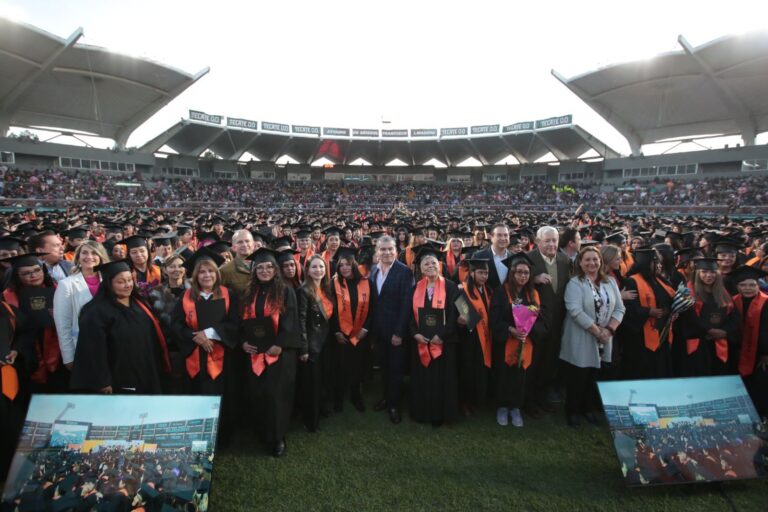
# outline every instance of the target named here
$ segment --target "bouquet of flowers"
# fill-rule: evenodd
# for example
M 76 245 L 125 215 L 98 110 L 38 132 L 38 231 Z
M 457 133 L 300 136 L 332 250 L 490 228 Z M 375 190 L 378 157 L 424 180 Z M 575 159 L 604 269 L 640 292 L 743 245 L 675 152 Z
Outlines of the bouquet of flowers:
M 678 287 L 672 301 L 671 310 L 671 314 L 660 334 L 660 339 L 662 343 L 666 340 L 670 329 L 674 321 L 679 315 L 681 313 L 686 311 L 694 306 L 694 300 L 689 289 L 684 282 L 681 282 Z
M 523 332 L 527 335 L 533 327 L 538 317 L 539 309 L 534 305 L 524 305 L 519 301 L 515 301 L 512 306 L 512 314 L 517 329 Z M 525 346 L 525 340 L 522 340 L 519 346 L 517 357 L 518 367 L 521 367 L 523 363 L 523 354 Z

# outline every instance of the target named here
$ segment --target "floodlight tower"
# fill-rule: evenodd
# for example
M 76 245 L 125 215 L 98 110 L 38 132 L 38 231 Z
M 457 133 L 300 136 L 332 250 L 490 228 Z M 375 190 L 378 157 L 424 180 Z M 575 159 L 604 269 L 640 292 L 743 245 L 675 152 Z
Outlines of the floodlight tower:
M 634 397 L 637 393 L 638 392 L 634 389 L 630 389 L 630 392 L 628 401 L 628 405 L 631 405 Z
M 68 410 L 73 409 L 75 408 L 75 404 L 70 402 L 68 402 L 64 409 L 61 412 L 56 418 L 53 422 L 57 422 L 61 420 Z

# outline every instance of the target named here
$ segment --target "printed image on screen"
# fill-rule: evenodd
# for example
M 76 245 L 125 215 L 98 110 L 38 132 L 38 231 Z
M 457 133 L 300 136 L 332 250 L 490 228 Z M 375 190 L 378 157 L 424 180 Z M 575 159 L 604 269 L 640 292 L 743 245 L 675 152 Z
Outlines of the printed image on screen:
M 760 478 L 768 475 L 768 436 L 739 375 L 697 378 L 599 382 L 598 386 L 623 476 L 627 485 L 640 486 Z
M 124 503 L 128 510 L 164 511 L 173 510 L 204 512 L 208 511 L 221 397 L 211 396 L 44 395 L 33 395 L 3 491 L 0 510 L 27 510 L 27 503 L 36 503 L 34 510 L 65 510 L 115 510 L 115 502 Z
M 659 425 L 659 419 L 656 407 L 652 406 L 636 405 L 630 405 L 629 408 L 630 413 L 635 424 L 644 426 L 653 425 Z
M 69 423 L 55 422 L 53 426 L 49 446 L 54 447 L 65 447 L 69 445 L 82 445 L 86 438 L 89 430 L 90 424 L 86 423 Z

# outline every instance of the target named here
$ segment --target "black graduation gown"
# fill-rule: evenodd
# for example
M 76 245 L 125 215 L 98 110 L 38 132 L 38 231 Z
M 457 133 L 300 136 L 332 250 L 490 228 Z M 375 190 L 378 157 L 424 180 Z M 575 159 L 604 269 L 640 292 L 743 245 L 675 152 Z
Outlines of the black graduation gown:
M 432 360 L 428 367 L 424 367 L 419 359 L 418 344 L 414 339 L 411 345 L 411 416 L 415 421 L 438 423 L 454 421 L 458 415 L 458 390 L 456 366 L 456 351 L 457 339 L 455 330 L 458 313 L 454 303 L 458 296 L 458 287 L 451 281 L 445 280 L 446 301 L 444 310 L 433 309 L 427 293 L 423 310 L 425 314 L 435 314 L 444 318 L 444 326 L 436 333 L 443 341 L 442 356 Z M 412 338 L 421 331 L 413 314 L 411 314 L 409 334 Z M 415 291 L 415 286 L 412 291 L 412 296 Z
M 19 435 L 22 429 L 30 396 L 28 378 L 22 367 L 21 360 L 18 356 L 13 366 L 16 370 L 19 382 L 19 392 L 13 400 L 0 393 L 0 481 L 4 480 L 10 465 Z M 26 342 L 20 338 L 19 329 L 24 327 L 27 322 L 24 314 L 14 307 L 10 306 L 14 313 L 16 327 L 15 331 L 10 320 L 10 315 L 5 306 L 0 306 L 0 329 L 5 330 L 3 334 L 10 342 L 10 348 L 18 351 L 18 345 Z M 2 374 L 0 374 L 0 389 L 2 389 Z
M 248 388 L 255 419 L 255 430 L 262 441 L 269 444 L 277 443 L 283 439 L 288 428 L 293 405 L 296 374 L 297 351 L 301 347 L 300 332 L 298 322 L 295 290 L 288 288 L 284 296 L 285 310 L 280 316 L 278 331 L 274 337 L 274 345 L 281 347 L 282 352 L 275 363 L 267 367 L 259 377 L 250 368 L 250 359 L 249 357 Z M 257 295 L 255 307 L 257 316 L 263 311 L 266 300 L 266 290 L 262 287 Z M 240 343 L 247 340 L 248 320 L 240 320 Z
M 666 341 L 661 344 L 655 352 L 646 348 L 644 342 L 644 325 L 649 316 L 649 309 L 640 305 L 639 299 L 624 301 L 626 311 L 622 324 L 624 328 L 621 333 L 623 349 L 622 360 L 622 378 L 627 379 L 668 378 L 672 376 L 672 360 L 670 344 Z M 671 307 L 672 299 L 655 279 L 650 279 L 649 282 L 654 294 L 657 308 L 664 309 L 669 312 Z M 624 287 L 628 290 L 637 291 L 636 281 L 628 277 L 624 282 Z M 661 318 L 656 320 L 656 325 L 662 330 L 668 319 L 668 314 Z
M 161 392 L 160 372 L 162 367 L 162 352 L 153 323 L 144 311 L 131 299 L 130 306 L 126 306 L 112 299 L 95 299 L 81 309 L 79 321 L 80 328 L 71 379 L 72 389 L 96 391 L 111 385 L 114 393 L 157 394 Z
M 738 312 L 735 307 L 727 308 L 718 306 L 711 294 L 699 298 L 703 304 L 700 314 L 696 313 L 695 308 L 691 308 L 682 314 L 678 321 L 679 325 L 679 338 L 675 340 L 678 372 L 680 377 L 690 377 L 720 375 L 730 373 L 735 373 L 738 360 L 739 330 L 740 322 Z M 715 341 L 709 338 L 707 332 L 710 328 L 718 328 L 726 331 L 728 344 L 728 360 L 724 363 L 717 357 Z M 687 349 L 687 343 L 688 339 L 699 339 L 699 346 L 695 352 L 688 354 Z
M 459 340 L 458 351 L 458 365 L 459 397 L 462 404 L 471 405 L 479 405 L 484 403 L 488 396 L 488 386 L 490 369 L 485 366 L 481 343 L 476 329 L 470 333 L 465 325 L 458 325 L 457 334 Z M 483 299 L 488 314 L 490 314 L 490 305 L 489 288 L 485 287 L 483 291 L 476 289 L 476 293 Z M 467 294 L 467 290 L 463 289 L 460 293 L 464 296 L 471 308 L 472 304 Z
M 512 311 L 512 306 L 503 287 L 501 287 L 493 294 L 489 320 L 493 342 L 492 349 L 492 366 L 494 386 L 494 394 L 497 407 L 504 407 L 519 408 L 524 406 L 526 401 L 525 385 L 527 370 L 517 364 L 510 366 L 506 364 L 505 359 L 506 342 L 509 336 L 509 327 L 516 327 Z M 546 309 L 540 305 L 538 316 L 529 336 L 533 344 L 533 360 L 536 361 L 536 344 L 545 338 L 547 334 L 547 326 Z M 522 304 L 531 305 L 529 301 L 524 300 Z M 532 394 L 529 399 L 535 399 Z
M 762 369 L 757 366 L 762 357 L 768 356 L 768 301 L 761 310 L 759 321 L 759 329 L 757 349 L 755 359 L 755 366 L 751 374 L 743 378 L 746 387 L 752 399 L 756 409 L 761 416 L 768 416 L 768 369 Z M 753 299 L 749 299 L 743 298 L 743 313 L 744 317 L 740 320 L 744 322 L 751 303 Z
M 207 372 L 207 352 L 201 349 L 198 351 L 199 365 L 200 370 L 194 379 L 190 378 L 185 368 L 184 372 L 185 378 L 191 380 L 190 392 L 194 394 L 207 395 L 221 395 L 225 393 L 229 376 L 229 369 L 231 365 L 232 349 L 236 348 L 238 344 L 239 311 L 237 299 L 237 295 L 230 290 L 230 305 L 228 313 L 224 314 L 213 326 L 221 340 L 213 340 L 214 344 L 221 344 L 225 349 L 222 373 L 214 381 Z M 184 362 L 198 346 L 193 340 L 193 330 L 187 325 L 183 308 L 183 294 L 175 304 L 171 317 L 172 319 L 171 326 L 173 337 L 179 348 L 181 357 Z M 197 301 L 205 301 L 201 296 Z
M 335 352 L 336 357 L 335 366 L 334 398 L 338 402 L 343 400 L 348 389 L 353 400 L 361 399 L 360 389 L 363 379 L 365 365 L 370 354 L 370 336 L 366 336 L 355 345 L 350 343 L 338 344 L 334 334 L 341 331 L 339 320 L 339 302 L 333 286 L 334 312 L 330 325 L 331 333 L 329 342 L 337 344 Z M 339 275 L 338 280 L 343 281 L 342 285 L 348 287 L 350 298 L 350 306 L 353 322 L 358 310 L 359 300 L 358 296 L 357 283 L 347 281 Z M 369 295 L 368 313 L 363 328 L 370 332 L 371 295 Z M 373 292 L 372 284 L 368 281 L 372 294 Z M 355 333 L 344 333 L 348 337 Z

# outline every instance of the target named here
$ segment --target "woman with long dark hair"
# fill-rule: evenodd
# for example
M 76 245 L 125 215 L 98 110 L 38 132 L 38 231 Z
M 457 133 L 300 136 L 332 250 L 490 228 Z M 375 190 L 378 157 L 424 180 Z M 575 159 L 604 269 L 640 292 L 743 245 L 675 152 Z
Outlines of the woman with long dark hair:
M 502 426 L 507 426 L 511 420 L 514 427 L 523 427 L 522 407 L 526 407 L 533 415 L 538 413 L 532 402 L 534 395 L 526 393 L 526 379 L 528 371 L 536 356 L 536 345 L 547 333 L 543 309 L 531 277 L 534 264 L 525 253 L 521 252 L 508 257 L 505 261 L 509 268 L 506 282 L 495 291 L 491 302 L 490 321 L 493 344 L 493 377 L 495 384 L 495 398 L 497 406 L 497 423 Z M 535 308 L 538 315 L 533 326 L 526 331 L 516 323 L 513 312 L 513 306 Z
M 311 432 L 316 432 L 319 426 L 320 416 L 328 414 L 328 405 L 332 391 L 333 369 L 333 360 L 332 355 L 333 345 L 327 342 L 331 319 L 335 309 L 333 303 L 327 264 L 324 258 L 319 255 L 313 255 L 307 262 L 304 270 L 305 282 L 296 290 L 299 322 L 301 332 L 302 346 L 297 376 L 298 395 L 305 426 Z
M 32 393 L 53 393 L 66 391 L 68 375 L 63 363 L 53 313 L 53 298 L 56 288 L 56 284 L 39 258 L 44 255 L 32 253 L 5 259 L 11 266 L 10 284 L 3 292 L 3 301 L 19 309 L 29 320 L 26 325 L 29 342 L 20 347 L 20 357 L 25 370 L 25 374 L 29 379 Z
M 676 291 L 658 272 L 658 254 L 654 248 L 634 250 L 635 261 L 624 283 L 626 289 L 637 292 L 637 298 L 625 300 L 626 311 L 623 321 L 625 327 L 622 331 L 623 354 L 622 361 L 622 377 L 630 379 L 665 378 L 672 376 L 671 337 L 672 329 L 666 329 L 669 333 L 663 340 L 661 336 L 671 314 L 672 300 Z
M 294 398 L 297 352 L 302 346 L 298 322 L 296 296 L 292 288 L 284 282 L 279 271 L 275 251 L 262 247 L 247 258 L 252 261 L 252 279 L 242 307 L 240 329 L 241 346 L 250 358 L 250 370 L 248 374 L 248 387 L 256 422 L 256 433 L 275 457 L 283 457 L 286 449 L 285 435 L 288 427 Z
M 681 339 L 677 340 L 680 349 L 676 351 L 678 374 L 684 377 L 717 375 L 737 372 L 737 353 L 739 342 L 739 317 L 732 298 L 725 288 L 715 258 L 696 258 L 694 262 L 695 272 L 693 282 L 689 283 L 689 289 L 694 300 L 694 307 L 684 312 L 678 322 Z
M 369 280 L 362 276 L 355 256 L 357 251 L 350 249 L 340 249 L 337 267 L 337 273 L 332 282 L 332 290 L 335 303 L 331 326 L 336 343 L 337 374 L 334 387 L 334 407 L 340 409 L 346 394 L 349 391 L 351 402 L 358 412 L 365 412 L 361 389 L 367 355 L 371 348 L 367 337 L 369 329 L 369 313 L 371 306 L 371 286 Z
M 101 273 L 102 281 L 99 289 L 92 301 L 85 305 L 81 311 L 79 322 L 80 328 L 71 379 L 71 388 L 110 394 L 158 394 L 162 391 L 160 372 L 170 372 L 170 364 L 165 337 L 158 319 L 137 292 L 130 264 L 125 260 L 100 265 L 94 269 Z

